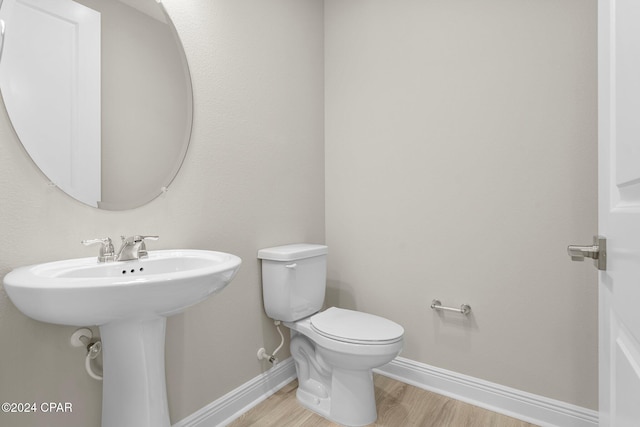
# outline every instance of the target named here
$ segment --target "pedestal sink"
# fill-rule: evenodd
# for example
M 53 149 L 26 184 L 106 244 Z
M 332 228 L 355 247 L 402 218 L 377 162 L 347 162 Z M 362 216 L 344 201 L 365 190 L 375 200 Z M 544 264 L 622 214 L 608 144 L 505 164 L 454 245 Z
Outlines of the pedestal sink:
M 17 268 L 4 277 L 4 286 L 7 294 L 18 309 L 31 318 L 44 322 L 76 326 L 99 325 L 103 348 L 103 390 L 102 427 L 170 427 L 165 383 L 164 350 L 166 318 L 173 315 L 223 289 L 234 277 L 242 261 L 235 255 L 219 252 L 200 250 L 150 250 L 148 258 L 133 261 L 98 263 L 95 257 L 66 260 Z

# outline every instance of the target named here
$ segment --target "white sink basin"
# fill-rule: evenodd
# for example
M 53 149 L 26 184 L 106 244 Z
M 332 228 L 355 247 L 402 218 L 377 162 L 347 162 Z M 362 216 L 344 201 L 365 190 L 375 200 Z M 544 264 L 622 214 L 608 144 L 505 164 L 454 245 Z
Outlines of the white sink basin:
M 95 257 L 53 262 L 18 268 L 4 277 L 4 289 L 18 309 L 28 316 L 40 321 L 66 325 L 99 325 L 103 350 L 103 379 L 102 427 L 170 427 L 166 390 L 164 356 L 166 317 L 175 314 L 224 288 L 234 277 L 241 263 L 241 258 L 227 253 L 199 250 L 164 250 L 148 252 L 149 257 L 139 260 L 118 262 L 98 263 Z
M 203 300 L 212 294 L 224 288 L 234 277 L 241 263 L 240 257 L 226 253 L 201 250 L 162 250 L 149 252 L 149 258 L 133 261 L 98 263 L 96 257 L 74 259 L 16 268 L 4 278 L 5 291 L 18 309 L 31 318 L 50 323 L 81 326 L 88 325 L 101 325 L 118 320 L 156 316 L 169 316 Z

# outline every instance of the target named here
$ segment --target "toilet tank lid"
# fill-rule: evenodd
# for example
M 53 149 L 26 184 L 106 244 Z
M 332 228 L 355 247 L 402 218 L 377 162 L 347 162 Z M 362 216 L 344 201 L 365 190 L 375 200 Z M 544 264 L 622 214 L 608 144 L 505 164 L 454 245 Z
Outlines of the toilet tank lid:
M 258 258 L 261 259 L 277 261 L 290 261 L 303 259 L 328 254 L 328 247 L 324 245 L 303 243 L 301 244 L 292 244 L 268 248 L 258 250 Z

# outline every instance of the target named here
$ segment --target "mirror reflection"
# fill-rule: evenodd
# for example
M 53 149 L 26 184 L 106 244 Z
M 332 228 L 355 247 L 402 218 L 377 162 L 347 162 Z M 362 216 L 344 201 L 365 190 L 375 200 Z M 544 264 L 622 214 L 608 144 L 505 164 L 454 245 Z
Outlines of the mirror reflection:
M 51 182 L 76 199 L 88 205 L 111 210 L 129 209 L 143 205 L 158 196 L 171 183 L 184 158 L 191 133 L 192 117 L 192 88 L 186 57 L 176 31 L 162 4 L 153 0 L 2 0 L 0 10 L 0 27 L 4 27 L 0 60 L 0 88 L 5 105 L 15 131 L 29 155 Z

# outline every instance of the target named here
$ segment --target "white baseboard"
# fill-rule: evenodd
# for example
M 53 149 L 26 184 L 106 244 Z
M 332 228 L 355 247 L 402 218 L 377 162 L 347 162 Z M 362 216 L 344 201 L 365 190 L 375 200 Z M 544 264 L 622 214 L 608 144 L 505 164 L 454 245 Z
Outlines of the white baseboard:
M 430 391 L 521 420 L 544 427 L 598 427 L 598 412 L 563 402 L 521 391 L 497 384 L 431 366 L 404 358 L 398 357 L 388 364 L 374 371 L 378 373 L 415 386 Z
M 388 364 L 374 371 L 408 384 L 543 427 L 598 427 L 598 412 L 578 406 L 529 393 L 407 359 L 399 357 Z M 173 427 L 215 427 L 227 425 L 286 385 L 296 377 L 295 365 L 292 358 L 288 358 L 274 367 L 173 425 Z
M 204 407 L 173 425 L 173 427 L 213 427 L 224 426 L 230 423 L 247 411 L 266 399 L 297 377 L 293 360 L 290 356 L 289 358 L 279 363 L 274 367 Z

